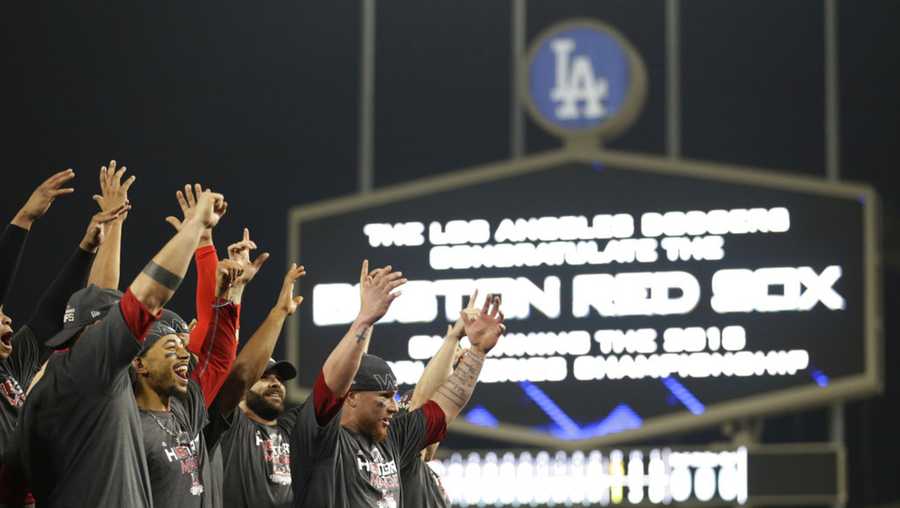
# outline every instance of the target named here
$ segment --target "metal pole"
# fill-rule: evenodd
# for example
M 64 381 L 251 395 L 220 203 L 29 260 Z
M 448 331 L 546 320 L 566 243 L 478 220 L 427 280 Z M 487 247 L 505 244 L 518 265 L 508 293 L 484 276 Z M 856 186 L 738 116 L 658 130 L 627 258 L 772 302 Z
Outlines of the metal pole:
M 824 0 L 825 88 L 825 153 L 826 175 L 829 180 L 836 181 L 840 178 L 840 147 L 838 61 L 838 39 L 837 0 Z M 831 406 L 829 426 L 830 434 L 830 441 L 837 446 L 843 448 L 845 444 L 844 402 L 837 402 Z M 834 508 L 842 508 L 846 507 L 847 491 L 839 493 L 839 500 L 833 504 Z M 846 479 L 842 485 L 846 487 Z
M 825 64 L 825 151 L 826 175 L 829 180 L 835 181 L 840 178 L 840 136 L 839 113 L 838 52 L 838 37 L 837 0 L 825 0 L 824 4 Z
M 376 7 L 375 0 L 361 0 L 361 49 L 359 113 L 358 168 L 358 190 L 362 193 L 371 191 L 374 183 L 374 117 L 375 39 L 376 23 L 375 25 Z
M 525 152 L 525 125 L 522 104 L 523 91 L 521 87 L 521 75 L 523 71 L 521 65 L 525 50 L 526 28 L 526 5 L 525 0 L 513 0 L 511 7 L 511 60 L 510 65 L 511 73 L 510 130 L 510 154 L 513 159 L 522 157 Z
M 666 122 L 666 146 L 667 154 L 670 158 L 677 159 L 681 157 L 681 110 L 680 55 L 680 0 L 667 0 L 665 4 L 666 44 L 666 77 L 667 81 L 666 106 L 667 115 Z
M 845 433 L 844 406 L 843 402 L 836 402 L 830 408 L 829 436 L 831 442 L 839 448 L 845 447 L 844 439 Z M 845 508 L 847 503 L 846 479 L 840 479 L 841 481 L 838 490 L 838 499 L 832 506 L 835 508 Z

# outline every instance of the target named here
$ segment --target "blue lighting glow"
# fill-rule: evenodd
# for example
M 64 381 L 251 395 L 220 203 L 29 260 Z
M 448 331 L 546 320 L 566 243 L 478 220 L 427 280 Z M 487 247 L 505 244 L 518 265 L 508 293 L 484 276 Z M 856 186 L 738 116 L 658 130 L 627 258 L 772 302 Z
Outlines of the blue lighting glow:
M 464 418 L 468 423 L 475 425 L 486 427 L 496 427 L 499 425 L 499 421 L 491 412 L 481 405 L 477 405 L 467 412 Z
M 661 379 L 662 382 L 665 386 L 679 402 L 685 406 L 692 414 L 697 415 L 704 413 L 705 407 L 686 387 L 673 377 L 666 377 Z
M 809 373 L 818 386 L 823 387 L 827 387 L 829 383 L 829 377 L 825 373 L 818 369 L 814 369 Z
M 569 416 L 544 392 L 537 386 L 524 380 L 518 384 L 528 397 L 550 418 L 553 423 L 549 425 L 536 427 L 539 431 L 546 432 L 560 439 L 571 440 L 585 439 L 624 431 L 641 427 L 643 422 L 642 418 L 626 404 L 619 404 L 603 419 L 581 426 Z
M 527 381 L 520 381 L 519 386 L 532 401 L 550 418 L 553 423 L 567 433 L 576 434 L 580 431 L 579 425 L 570 417 L 545 393 L 537 386 Z

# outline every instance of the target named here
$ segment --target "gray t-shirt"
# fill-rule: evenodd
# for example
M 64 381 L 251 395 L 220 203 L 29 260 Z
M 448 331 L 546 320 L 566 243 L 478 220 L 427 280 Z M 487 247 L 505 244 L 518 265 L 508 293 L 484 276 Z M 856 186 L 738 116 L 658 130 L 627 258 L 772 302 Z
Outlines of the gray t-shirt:
M 40 344 L 32 331 L 27 325 L 16 331 L 11 340 L 13 347 L 12 354 L 0 363 L 0 460 L 5 457 L 14 434 L 19 412 L 25 400 L 25 391 L 36 373 L 47 356 L 47 348 Z
M 71 350 L 51 355 L 43 378 L 34 388 L 23 407 L 21 425 L 23 462 L 35 497 L 42 508 L 152 507 L 150 480 L 142 438 L 140 418 L 127 370 L 129 364 L 139 351 L 140 343 L 132 330 L 140 330 L 141 337 L 153 319 L 128 291 L 119 306 L 112 309 L 102 320 L 87 328 Z M 126 323 L 125 315 L 130 316 L 131 326 Z
M 404 508 L 448 508 L 452 505 L 439 477 L 421 457 L 417 456 L 409 465 L 401 470 L 401 481 L 404 491 Z
M 213 492 L 209 455 L 202 430 L 207 421 L 207 414 L 201 389 L 193 379 L 188 382 L 188 393 L 185 399 L 174 397 L 170 399 L 170 411 L 162 412 L 140 410 L 144 446 L 146 450 L 154 503 L 156 507 L 177 508 L 211 508 Z
M 290 409 L 280 418 L 275 426 L 262 424 L 248 418 L 240 408 L 236 408 L 231 412 L 230 427 L 221 435 L 220 444 L 224 468 L 224 507 L 229 508 L 288 508 L 292 506 L 293 496 L 291 485 L 289 437 L 299 408 Z M 216 421 L 217 406 L 215 402 L 210 408 L 211 418 Z
M 299 413 L 297 422 L 291 437 L 291 468 L 295 498 L 294 507 L 301 508 L 397 508 L 403 506 L 403 491 L 398 471 L 410 464 L 424 447 L 441 439 L 447 430 L 443 413 L 433 402 L 415 411 L 392 419 L 386 440 L 378 444 L 367 437 L 341 426 L 341 400 L 333 397 L 320 374 L 312 394 Z

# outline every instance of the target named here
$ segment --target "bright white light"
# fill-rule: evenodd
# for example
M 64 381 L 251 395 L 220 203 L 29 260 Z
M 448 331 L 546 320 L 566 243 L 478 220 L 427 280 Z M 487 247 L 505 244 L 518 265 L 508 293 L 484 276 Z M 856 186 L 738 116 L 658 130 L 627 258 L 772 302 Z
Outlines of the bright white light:
M 706 466 L 697 469 L 694 474 L 694 494 L 697 499 L 702 502 L 708 502 L 713 498 L 716 492 L 716 474 L 712 467 Z
M 666 252 L 666 255 L 669 261 L 712 260 L 721 260 L 724 256 L 724 239 L 720 236 L 707 236 L 703 237 L 692 238 L 684 237 L 666 237 L 661 240 L 660 245 Z
M 424 244 L 424 224 L 420 222 L 410 222 L 406 223 L 389 224 L 387 223 L 374 223 L 366 224 L 363 228 L 363 232 L 368 238 L 370 247 L 413 246 L 419 246 Z
M 592 240 L 570 241 L 558 241 L 535 243 L 510 243 L 479 245 L 440 245 L 432 247 L 429 252 L 429 263 L 432 269 L 439 270 L 458 269 L 528 267 L 569 265 L 573 266 L 588 265 L 600 265 L 614 263 L 654 262 L 658 259 L 657 239 L 614 239 L 603 243 Z M 704 250 L 709 251 L 709 247 L 699 247 Z
M 566 379 L 568 372 L 566 358 L 554 356 L 545 358 L 539 357 L 519 359 L 515 358 L 490 358 L 486 360 L 479 378 L 479 382 L 484 383 L 531 381 L 531 382 L 560 381 Z
M 717 271 L 712 277 L 712 287 L 713 293 L 710 304 L 717 313 L 750 312 L 809 311 L 820 301 L 829 310 L 842 310 L 845 306 L 845 300 L 832 287 L 843 274 L 840 266 L 832 265 L 824 269 L 822 273 L 817 275 L 811 267 L 773 267 L 754 270 L 744 269 L 725 269 Z M 773 293 L 770 288 L 781 288 Z
M 640 503 L 643 499 L 644 495 L 644 487 L 645 483 L 643 455 L 639 450 L 630 451 L 627 467 L 627 475 L 628 497 L 629 503 L 636 504 Z
M 634 218 L 628 214 L 617 214 L 615 215 L 595 215 L 589 225 L 586 217 L 582 216 L 543 217 L 526 219 L 522 218 L 512 219 L 506 218 L 501 221 L 494 234 L 494 242 L 507 242 L 539 241 L 544 242 L 560 240 L 582 240 L 620 238 L 628 238 L 634 234 Z
M 643 329 L 629 330 L 609 329 L 611 330 L 597 330 L 594 334 L 594 340 L 599 343 L 600 351 L 604 354 L 628 352 L 626 353 L 653 353 L 657 351 L 657 344 L 656 342 L 657 334 L 656 330 L 648 328 Z
M 512 357 L 562 355 L 583 355 L 590 352 L 591 344 L 591 338 L 587 331 L 579 330 L 568 332 L 548 332 L 512 333 L 506 334 L 488 356 L 494 357 L 507 356 Z
M 782 233 L 788 231 L 790 226 L 790 216 L 787 208 L 777 207 L 772 209 L 757 208 L 751 209 L 711 210 L 707 212 L 699 211 L 671 211 L 663 213 L 649 212 L 641 215 L 641 231 L 643 236 L 650 237 L 666 236 L 675 237 L 688 235 L 689 236 L 760 233 Z
M 592 309 L 602 316 L 655 315 L 686 314 L 695 309 L 700 297 L 700 286 L 696 278 L 690 273 L 681 271 L 669 272 L 645 272 L 621 273 L 616 275 L 604 274 L 581 274 L 573 277 L 573 316 L 578 317 L 586 317 Z
M 318 326 L 325 326 L 350 323 L 354 320 L 359 311 L 359 290 L 352 285 L 343 283 L 335 283 L 333 284 L 317 284 L 313 289 L 313 322 Z M 356 297 L 349 297 L 354 293 Z
M 380 324 L 396 322 L 405 323 L 433 322 L 439 314 L 438 298 L 443 297 L 445 301 L 444 315 L 447 321 L 453 322 L 458 318 L 464 296 L 468 296 L 474 289 L 478 289 L 484 299 L 488 293 L 499 293 L 503 300 L 503 311 L 506 319 L 526 319 L 531 315 L 532 309 L 551 319 L 559 317 L 561 280 L 553 275 L 543 279 L 543 286 L 538 286 L 525 277 L 505 278 L 426 280 L 415 280 L 407 282 L 401 289 L 402 295 L 395 300 L 387 314 L 380 320 Z M 313 289 L 313 322 L 318 326 L 325 326 L 351 323 L 359 312 L 359 291 L 358 284 L 333 283 L 329 284 L 317 284 Z
M 673 375 L 685 378 L 696 378 L 724 376 L 729 377 L 792 375 L 809 367 L 809 353 L 805 350 L 761 352 L 742 351 L 735 353 L 714 353 L 702 352 L 677 354 L 673 353 L 644 355 L 598 356 L 577 356 L 573 363 L 573 377 L 579 381 L 630 379 L 661 378 Z
M 404 385 L 415 385 L 421 377 L 425 367 L 425 363 L 420 361 L 414 361 L 400 360 L 402 361 L 388 362 L 388 363 L 394 373 L 398 384 Z
M 612 450 L 607 461 L 597 449 L 586 455 L 578 450 L 571 455 L 558 451 L 551 456 L 547 451 L 523 452 L 519 456 L 507 451 L 500 460 L 493 451 L 483 455 L 470 452 L 465 460 L 457 453 L 440 463 L 432 463 L 433 469 L 443 475 L 443 482 L 453 503 L 462 506 L 490 505 L 496 503 L 528 505 L 536 503 L 573 504 L 668 504 L 672 501 L 683 502 L 693 498 L 702 502 L 736 502 L 742 504 L 747 502 L 747 449 L 742 446 L 736 450 L 715 452 L 705 451 L 672 452 L 668 449 L 650 449 L 647 455 L 637 450 L 628 451 Z
M 431 222 L 429 225 L 429 242 L 433 245 L 474 243 L 486 243 L 490 238 L 490 225 L 487 220 L 479 219 L 469 221 L 461 220 L 452 220 L 443 226 L 438 222 Z

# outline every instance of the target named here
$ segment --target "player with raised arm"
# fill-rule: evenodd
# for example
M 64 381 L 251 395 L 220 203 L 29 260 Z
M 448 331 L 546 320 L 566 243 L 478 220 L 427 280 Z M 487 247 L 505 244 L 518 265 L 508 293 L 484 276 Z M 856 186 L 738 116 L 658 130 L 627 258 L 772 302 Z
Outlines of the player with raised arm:
M 294 283 L 306 273 L 304 267 L 293 264 L 285 276 L 277 302 L 266 319 L 242 349 L 226 382 L 210 409 L 210 425 L 206 428 L 210 441 L 220 434 L 220 448 L 224 470 L 224 506 L 253 508 L 290 507 L 292 502 L 289 437 L 294 425 L 298 408 L 284 412 L 285 391 L 284 382 L 296 376 L 296 369 L 287 361 L 275 362 L 271 357 L 286 318 L 294 313 L 303 300 L 301 296 L 294 296 Z
M 388 266 L 374 271 L 366 277 L 362 287 L 362 303 L 358 317 L 329 356 L 315 382 L 312 394 L 301 412 L 291 440 L 293 485 L 296 507 L 354 507 L 395 508 L 402 505 L 403 495 L 398 471 L 407 466 L 425 447 L 442 439 L 446 432 L 446 422 L 456 417 L 472 393 L 485 356 L 496 343 L 503 330 L 498 299 L 486 302 L 483 311 L 467 311 L 461 315 L 474 350 L 438 390 L 434 398 L 415 411 L 396 417 L 396 379 L 387 362 L 376 356 L 365 354 L 368 329 L 386 313 L 392 301 L 399 295 L 392 291 L 407 281 Z
M 440 348 L 427 364 L 408 401 L 408 411 L 414 411 L 424 405 L 449 378 L 452 374 L 453 368 L 465 353 L 459 343 L 465 335 L 465 324 L 461 316 L 452 326 L 448 326 L 447 332 Z M 446 508 L 450 506 L 450 500 L 438 476 L 427 464 L 435 456 L 439 443 L 433 443 L 427 447 L 404 468 L 400 470 L 402 484 L 404 489 L 404 506 L 422 508 Z M 471 313 L 478 295 L 477 289 L 471 296 L 466 310 Z
M 64 329 L 47 343 L 51 348 L 72 344 L 70 348 L 52 355 L 47 363 L 43 379 L 35 385 L 22 410 L 22 458 L 36 499 L 41 507 L 94 507 L 98 506 L 153 507 L 148 467 L 142 436 L 140 417 L 127 370 L 140 351 L 146 335 L 180 285 L 204 228 L 216 226 L 224 208 L 224 197 L 206 190 L 198 197 L 197 212 L 145 267 L 123 295 L 113 290 L 92 286 L 73 294 L 63 317 Z
M 0 506 L 16 506 L 33 504 L 19 468 L 16 426 L 20 409 L 25 400 L 27 388 L 52 350 L 44 345 L 44 341 L 58 332 L 61 327 L 59 319 L 71 294 L 84 287 L 98 248 L 103 243 L 112 224 L 122 219 L 127 212 L 128 204 L 123 202 L 116 208 L 99 212 L 92 217 L 84 236 L 72 255 L 40 297 L 27 323 L 12 334 L 12 321 L 4 316 L 0 321 L 0 390 L 4 399 L 0 404 L 0 465 Z M 41 203 L 52 197 L 50 193 L 42 193 L 40 187 L 28 202 L 37 209 L 46 209 Z M 35 196 L 51 196 L 36 200 Z M 21 211 L 18 216 L 28 216 Z
M 131 372 L 133 388 L 140 413 L 144 446 L 146 451 L 154 502 L 158 506 L 177 507 L 212 507 L 214 495 L 210 487 L 210 463 L 203 431 L 208 420 L 205 399 L 215 397 L 234 360 L 237 343 L 237 320 L 243 283 L 239 281 L 242 268 L 236 263 L 226 260 L 220 263 L 218 302 L 207 342 L 211 344 L 209 357 L 202 351 L 193 370 L 189 370 L 190 355 L 187 348 L 191 333 L 188 325 L 174 312 L 164 309 L 162 317 L 151 326 L 138 356 L 132 361 Z

